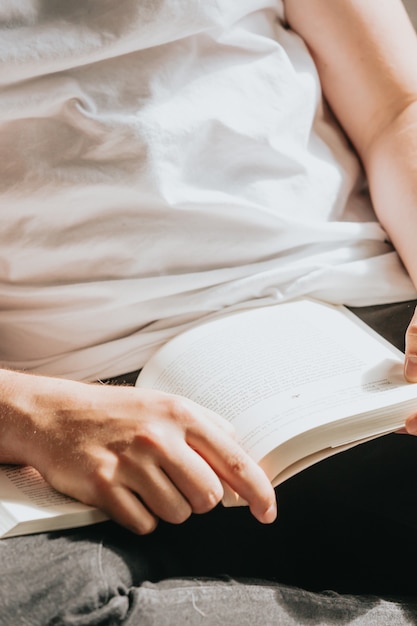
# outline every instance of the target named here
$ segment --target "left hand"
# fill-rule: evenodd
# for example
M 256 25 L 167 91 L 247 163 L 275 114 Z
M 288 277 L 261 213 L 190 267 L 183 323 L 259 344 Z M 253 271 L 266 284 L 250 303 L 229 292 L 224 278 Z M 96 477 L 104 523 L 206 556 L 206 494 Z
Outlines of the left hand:
M 407 381 L 413 383 L 417 382 L 417 308 L 416 308 L 407 329 L 405 337 L 405 352 L 404 375 Z M 405 425 L 406 429 L 409 434 L 417 435 L 417 413 L 408 418 Z

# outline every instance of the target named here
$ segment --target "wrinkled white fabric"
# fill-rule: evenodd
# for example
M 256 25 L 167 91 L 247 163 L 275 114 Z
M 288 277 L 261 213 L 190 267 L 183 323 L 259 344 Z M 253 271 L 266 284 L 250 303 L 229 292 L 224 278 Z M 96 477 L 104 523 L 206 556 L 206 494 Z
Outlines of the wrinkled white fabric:
M 276 302 L 303 295 L 358 305 L 410 299 L 417 294 L 372 212 L 358 162 L 322 102 L 316 69 L 301 39 L 286 28 L 281 0 L 70 0 L 6 0 L 0 4 L 0 324 L 2 365 L 82 379 L 94 379 L 137 369 L 162 342 L 195 321 L 236 308 Z

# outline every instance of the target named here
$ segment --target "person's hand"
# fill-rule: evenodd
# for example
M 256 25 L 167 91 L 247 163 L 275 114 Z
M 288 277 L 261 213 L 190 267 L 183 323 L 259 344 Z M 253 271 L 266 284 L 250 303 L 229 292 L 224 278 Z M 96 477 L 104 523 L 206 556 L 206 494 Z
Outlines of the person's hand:
M 405 337 L 405 359 L 404 374 L 406 379 L 410 382 L 417 382 L 417 308 L 416 308 L 407 329 Z
M 14 426 L 4 427 L 0 448 L 0 461 L 24 463 L 34 466 L 56 490 L 101 509 L 117 522 L 140 534 L 152 532 L 159 518 L 172 523 L 182 523 L 192 512 L 204 513 L 219 503 L 223 495 L 222 480 L 247 501 L 254 516 L 261 522 L 270 523 L 276 518 L 275 493 L 265 474 L 237 443 L 227 422 L 212 412 L 184 398 L 144 389 L 80 383 L 58 379 L 13 373 L 14 379 L 9 396 Z
M 405 337 L 405 351 L 404 374 L 406 380 L 412 383 L 417 382 L 417 308 L 416 308 L 413 316 L 408 326 Z M 411 434 L 417 435 L 417 414 L 409 415 L 405 425 L 406 431 Z

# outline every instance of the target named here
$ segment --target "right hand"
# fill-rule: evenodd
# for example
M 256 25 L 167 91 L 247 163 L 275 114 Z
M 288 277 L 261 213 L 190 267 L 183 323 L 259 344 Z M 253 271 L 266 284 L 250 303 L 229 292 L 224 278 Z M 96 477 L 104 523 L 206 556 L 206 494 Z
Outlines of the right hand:
M 213 508 L 223 498 L 223 481 L 248 502 L 251 512 L 260 522 L 269 523 L 276 518 L 276 504 L 274 490 L 264 472 L 245 452 L 235 440 L 230 424 L 211 411 L 187 399 L 153 390 L 82 383 L 60 379 L 7 372 L 13 379 L 12 385 L 6 385 L 10 419 L 1 418 L 0 461 L 33 465 L 58 491 L 101 509 L 117 522 L 139 534 L 150 533 L 155 527 L 159 518 L 172 523 L 181 523 L 193 513 L 203 513 Z

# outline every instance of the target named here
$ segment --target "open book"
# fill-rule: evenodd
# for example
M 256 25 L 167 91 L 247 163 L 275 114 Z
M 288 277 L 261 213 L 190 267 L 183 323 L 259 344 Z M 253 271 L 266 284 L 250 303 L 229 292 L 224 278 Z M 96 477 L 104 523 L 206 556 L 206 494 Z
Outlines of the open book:
M 107 516 L 99 510 L 76 501 L 58 492 L 50 486 L 34 468 L 27 466 L 23 467 L 4 465 L 0 466 L 0 539 L 13 536 L 83 526 L 105 520 Z
M 405 382 L 402 372 L 404 355 L 345 308 L 332 306 L 311 300 L 299 300 L 277 305 L 238 312 L 197 325 L 176 337 L 159 349 L 142 370 L 136 384 L 186 396 L 218 413 L 233 423 L 242 446 L 264 469 L 274 486 L 319 460 L 367 440 L 401 428 L 405 419 L 417 406 L 417 386 Z M 0 470 L 0 533 L 2 537 L 93 523 L 106 518 L 101 512 L 64 497 L 52 490 L 33 469 L 4 466 Z M 243 504 L 231 490 L 225 489 L 224 505 Z

